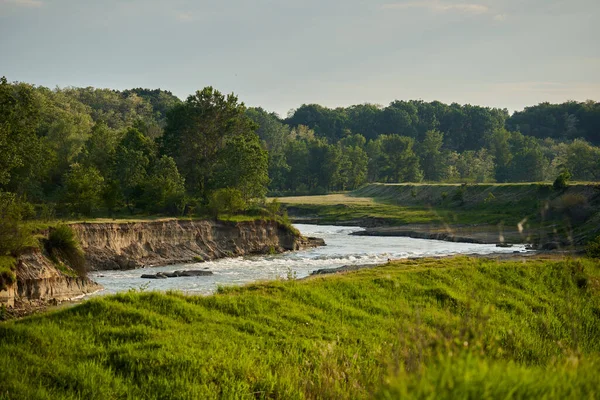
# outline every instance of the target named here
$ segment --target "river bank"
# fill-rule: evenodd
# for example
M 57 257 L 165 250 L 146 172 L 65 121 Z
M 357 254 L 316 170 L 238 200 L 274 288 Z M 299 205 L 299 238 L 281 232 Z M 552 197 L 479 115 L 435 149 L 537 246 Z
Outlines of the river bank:
M 87 271 L 128 270 L 150 266 L 203 262 L 228 257 L 237 257 L 255 254 L 274 254 L 325 245 L 321 239 L 304 237 L 292 227 L 273 220 L 259 220 L 236 222 L 208 220 L 165 220 L 113 223 L 75 223 L 69 225 L 83 252 Z M 95 281 L 96 276 L 72 268 L 67 260 L 48 254 L 41 244 L 25 251 L 15 260 L 14 277 L 0 289 L 0 306 L 26 312 L 78 298 L 102 290 L 103 286 Z M 45 240 L 42 234 L 41 241 Z
M 539 249 L 567 249 L 580 248 L 600 233 L 600 185 L 590 184 L 574 184 L 563 190 L 554 190 L 551 185 L 542 183 L 515 184 L 370 184 L 352 192 L 326 195 L 283 197 L 278 199 L 287 209 L 290 216 L 295 223 L 305 223 L 331 225 L 360 226 L 366 229 L 355 234 L 390 237 L 398 236 L 459 242 L 497 244 L 530 244 Z

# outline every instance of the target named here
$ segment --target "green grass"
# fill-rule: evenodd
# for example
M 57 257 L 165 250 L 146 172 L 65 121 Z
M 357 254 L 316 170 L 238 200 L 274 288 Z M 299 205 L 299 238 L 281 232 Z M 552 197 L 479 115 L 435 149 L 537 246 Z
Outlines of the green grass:
M 16 266 L 16 261 L 17 261 L 14 257 L 10 256 L 0 256 L 0 290 L 6 289 L 6 287 L 14 282 L 16 278 L 14 270 Z
M 221 289 L 217 295 L 205 297 L 186 296 L 178 293 L 132 292 L 90 300 L 71 308 L 0 324 L 0 397 L 19 399 L 102 398 L 399 398 L 496 398 L 501 397 L 598 398 L 597 378 L 600 359 L 600 263 L 589 259 L 498 261 L 461 257 L 400 261 L 386 266 L 335 276 L 317 277 L 301 281 L 278 281 Z
M 469 231 L 462 232 L 459 228 L 477 229 L 483 232 L 497 232 L 502 229 L 513 240 L 556 240 L 581 245 L 600 234 L 600 184 L 574 184 L 562 191 L 553 190 L 551 185 L 543 183 L 522 183 L 515 184 L 371 184 L 350 193 L 319 196 L 289 197 L 279 198 L 294 217 L 316 218 L 320 223 L 346 223 L 364 226 L 387 226 L 418 225 L 422 228 L 434 230 L 449 227 L 460 235 L 470 235 Z

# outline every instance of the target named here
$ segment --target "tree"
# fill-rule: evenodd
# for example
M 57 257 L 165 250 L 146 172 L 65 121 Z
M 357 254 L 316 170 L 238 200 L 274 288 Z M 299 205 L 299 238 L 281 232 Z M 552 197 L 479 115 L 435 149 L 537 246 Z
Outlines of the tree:
M 234 214 L 247 208 L 247 203 L 244 201 L 242 193 L 237 189 L 231 188 L 222 188 L 216 190 L 210 194 L 208 207 L 217 218 L 220 213 Z
M 4 76 L 0 80 L 0 185 L 6 185 L 9 181 L 13 170 L 23 165 L 24 158 L 31 143 L 37 140 L 35 131 L 39 123 L 41 103 L 32 86 L 25 84 L 9 84 Z
M 147 179 L 143 185 L 143 199 L 144 207 L 147 211 L 155 213 L 161 212 L 165 212 L 172 215 L 181 215 L 185 207 L 185 191 L 184 180 L 180 175 L 174 160 L 170 157 L 163 155 L 152 169 Z
M 599 162 L 600 158 L 600 149 L 592 146 L 584 140 L 577 139 L 567 146 L 566 155 L 565 166 L 572 174 L 574 179 L 583 181 L 599 179 L 600 177 L 600 166 Z
M 342 179 L 344 183 L 342 189 L 348 189 L 353 190 L 358 188 L 366 182 L 367 175 L 368 159 L 367 153 L 359 146 L 342 147 L 341 154 L 342 152 L 342 164 L 341 171 Z
M 75 162 L 64 176 L 64 189 L 63 200 L 69 210 L 74 213 L 89 216 L 101 205 L 101 194 L 103 189 L 104 179 L 95 167 L 85 167 Z
M 232 94 L 225 96 L 210 86 L 188 97 L 184 103 L 175 107 L 168 113 L 166 129 L 161 141 L 163 152 L 174 159 L 178 168 L 184 175 L 188 192 L 206 199 L 207 193 L 220 187 L 210 187 L 210 183 L 215 183 L 216 165 L 222 165 L 220 158 L 228 142 L 239 137 L 248 140 L 256 136 L 255 130 L 258 126 L 245 115 L 246 108 L 243 103 L 238 103 L 238 98 Z
M 442 148 L 444 137 L 443 133 L 436 131 L 427 131 L 423 140 L 419 145 L 418 150 L 423 171 L 424 179 L 431 181 L 438 181 L 444 178 L 445 167 L 444 162 L 445 158 L 441 150 Z
M 380 141 L 382 161 L 382 166 L 381 170 L 382 178 L 387 182 L 418 182 L 422 180 L 422 172 L 419 165 L 419 160 L 413 149 L 414 141 L 412 138 L 395 135 L 382 135 L 376 140 Z
M 156 159 L 156 151 L 154 142 L 150 139 L 145 137 L 137 130 L 133 128 L 129 128 L 120 142 L 116 154 L 114 178 L 119 184 L 127 207 L 132 214 L 139 200 L 142 196 L 149 169 Z
M 222 150 L 217 155 L 218 162 L 214 176 L 214 182 L 209 186 L 217 188 L 233 188 L 239 190 L 244 201 L 247 202 L 253 199 L 265 197 L 269 181 L 268 172 L 268 158 L 267 151 L 262 148 L 256 135 L 249 135 L 247 136 L 238 136 L 230 139 Z
M 285 185 L 285 176 L 289 169 L 285 154 L 285 149 L 288 142 L 291 139 L 289 126 L 283 124 L 275 113 L 269 113 L 261 108 L 249 108 L 246 113 L 258 126 L 257 134 L 263 146 L 268 152 L 268 173 L 271 183 L 270 188 L 283 188 Z

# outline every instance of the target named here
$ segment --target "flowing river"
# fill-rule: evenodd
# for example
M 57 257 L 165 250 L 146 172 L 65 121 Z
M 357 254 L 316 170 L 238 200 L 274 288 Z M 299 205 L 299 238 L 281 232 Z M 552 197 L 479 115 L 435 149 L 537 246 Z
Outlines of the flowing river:
M 472 254 L 511 253 L 515 251 L 524 251 L 524 246 L 517 246 L 510 248 L 499 248 L 494 245 L 484 244 L 459 243 L 403 237 L 387 237 L 353 236 L 349 234 L 364 229 L 357 227 L 325 226 L 298 224 L 294 226 L 304 235 L 323 238 L 328 246 L 275 255 L 252 256 L 222 259 L 201 263 L 165 266 L 123 271 L 99 271 L 90 274 L 90 278 L 104 286 L 105 290 L 100 294 L 107 294 L 134 289 L 157 290 L 178 290 L 192 294 L 211 294 L 221 285 L 240 285 L 251 282 L 291 277 L 301 278 L 308 276 L 313 270 L 360 264 L 383 264 L 389 259 L 460 254 Z M 159 272 L 169 272 L 182 270 L 207 269 L 213 272 L 212 276 L 185 277 L 151 280 L 139 278 L 143 274 L 153 274 Z

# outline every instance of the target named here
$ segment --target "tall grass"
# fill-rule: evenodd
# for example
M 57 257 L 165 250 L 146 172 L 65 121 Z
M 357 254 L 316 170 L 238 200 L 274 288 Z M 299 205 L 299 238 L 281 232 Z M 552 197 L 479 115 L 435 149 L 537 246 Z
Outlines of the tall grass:
M 21 399 L 100 398 L 271 398 L 290 399 L 313 398 L 493 398 L 504 397 L 593 398 L 599 396 L 596 379 L 600 358 L 600 262 L 592 260 L 534 260 L 502 262 L 463 257 L 444 259 L 409 260 L 337 276 L 317 277 L 301 281 L 279 281 L 221 289 L 219 294 L 206 297 L 187 296 L 180 293 L 132 292 L 94 299 L 71 308 L 0 325 L 0 397 Z
M 48 237 L 45 241 L 44 245 L 47 252 L 53 261 L 58 264 L 64 261 L 70 267 L 81 277 L 85 277 L 87 273 L 85 266 L 85 257 L 73 230 L 70 226 L 62 224 L 50 229 Z

